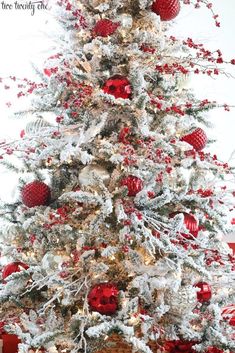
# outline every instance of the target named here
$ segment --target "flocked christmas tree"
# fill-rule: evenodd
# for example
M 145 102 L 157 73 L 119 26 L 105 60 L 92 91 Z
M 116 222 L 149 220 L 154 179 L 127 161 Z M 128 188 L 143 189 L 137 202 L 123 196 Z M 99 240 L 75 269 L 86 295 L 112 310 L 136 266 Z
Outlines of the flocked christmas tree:
M 24 80 L 19 97 L 33 92 L 35 96 L 31 112 L 35 114 L 35 119 L 27 125 L 21 139 L 2 147 L 2 163 L 21 174 L 19 197 L 15 203 L 2 205 L 3 219 L 1 241 L 2 280 L 0 287 L 1 317 L 3 353 L 36 351 L 57 352 L 128 352 L 133 351 L 145 353 L 156 352 L 181 353 L 204 352 L 211 353 L 234 352 L 235 301 L 234 280 L 235 260 L 228 246 L 221 241 L 221 234 L 229 233 L 228 214 L 233 208 L 234 191 L 226 186 L 226 179 L 233 177 L 230 167 L 205 150 L 209 143 L 205 130 L 205 112 L 218 105 L 214 102 L 197 100 L 190 90 L 184 89 L 182 83 L 191 72 L 212 75 L 223 73 L 221 65 L 224 60 L 220 51 L 211 52 L 191 39 L 180 41 L 167 33 L 168 22 L 176 17 L 180 10 L 179 0 L 85 0 L 75 1 L 61 0 L 52 7 L 64 29 L 58 48 L 46 62 L 42 75 L 43 83 L 37 84 Z M 56 117 L 54 126 L 43 118 L 45 111 Z M 212 6 L 206 0 L 195 1 L 195 6 L 203 5 Z M 7 155 L 18 157 L 18 162 L 14 164 Z M 217 15 L 213 14 L 218 26 Z

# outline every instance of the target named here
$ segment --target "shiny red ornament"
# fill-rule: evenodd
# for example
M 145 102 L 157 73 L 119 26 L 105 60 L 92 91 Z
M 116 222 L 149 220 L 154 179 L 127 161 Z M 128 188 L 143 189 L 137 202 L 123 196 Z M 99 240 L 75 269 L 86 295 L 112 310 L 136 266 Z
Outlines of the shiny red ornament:
M 201 290 L 197 291 L 197 298 L 198 302 L 203 303 L 209 302 L 212 296 L 212 291 L 211 287 L 208 283 L 204 282 L 199 282 L 193 286 L 197 287 Z
M 114 34 L 117 29 L 120 25 L 120 23 L 116 22 L 112 22 L 111 20 L 107 19 L 100 19 L 95 25 L 92 31 L 93 35 L 97 36 L 106 37 L 111 35 Z
M 103 315 L 113 315 L 118 309 L 118 296 L 119 292 L 116 286 L 110 283 L 101 283 L 99 284 L 94 286 L 91 290 L 88 295 L 88 303 L 92 311 L 94 311 L 98 312 Z
M 121 186 L 126 186 L 128 189 L 128 196 L 136 196 L 143 188 L 143 183 L 142 179 L 139 178 L 135 176 L 130 175 L 122 179 L 121 184 Z
M 231 304 L 233 305 L 230 305 L 226 307 L 222 310 L 222 314 L 221 314 L 223 318 L 227 321 L 228 321 L 229 325 L 235 327 L 235 304 Z
M 40 181 L 33 181 L 33 182 L 26 184 L 23 188 L 21 194 L 22 201 L 25 206 L 29 207 L 33 207 L 37 206 L 46 205 L 49 203 L 51 196 L 51 192 L 49 186 L 44 183 Z
M 206 146 L 207 142 L 207 136 L 204 131 L 200 128 L 198 128 L 193 131 L 193 132 L 182 137 L 180 140 L 186 142 L 192 146 L 196 151 L 201 151 Z
M 175 212 L 171 214 L 170 215 L 171 218 L 178 214 L 183 213 L 184 217 L 184 225 L 193 236 L 193 237 L 190 234 L 182 233 L 180 233 L 184 238 L 188 239 L 192 239 L 194 237 L 197 237 L 199 229 L 199 226 L 197 218 L 193 215 L 185 212 Z
M 29 267 L 28 265 L 24 263 L 19 261 L 20 262 L 14 262 L 10 263 L 7 265 L 3 267 L 2 274 L 2 279 L 4 280 L 9 276 L 14 273 L 20 272 L 21 271 L 25 269 L 26 271 Z
M 195 353 L 195 351 L 192 347 L 196 344 L 196 342 L 190 341 L 176 340 L 172 340 L 174 341 L 166 341 L 164 344 L 164 351 L 167 353 Z
M 124 76 L 119 75 L 115 75 L 107 80 L 104 85 L 103 87 L 103 91 L 108 94 L 113 95 L 116 99 L 118 98 L 129 99 L 131 98 L 131 94 L 132 92 L 129 80 Z
M 180 4 L 179 0 L 155 0 L 152 5 L 152 11 L 158 15 L 159 15 L 162 21 L 168 21 L 173 19 L 179 14 L 180 10 Z

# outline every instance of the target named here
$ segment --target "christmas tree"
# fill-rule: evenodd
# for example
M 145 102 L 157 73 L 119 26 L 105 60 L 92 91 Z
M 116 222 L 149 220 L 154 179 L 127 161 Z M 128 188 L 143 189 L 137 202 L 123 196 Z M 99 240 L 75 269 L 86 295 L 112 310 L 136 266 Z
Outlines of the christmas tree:
M 183 82 L 192 73 L 214 76 L 224 72 L 221 64 L 225 61 L 220 51 L 212 52 L 189 38 L 183 42 L 168 34 L 168 25 L 190 1 L 168 0 L 82 0 L 78 1 L 60 0 L 51 7 L 63 29 L 58 48 L 47 60 L 41 74 L 42 82 L 38 84 L 25 80 L 20 95 L 34 94 L 31 111 L 36 118 L 28 123 L 21 139 L 2 146 L 2 163 L 21 175 L 17 201 L 1 205 L 2 223 L 0 240 L 2 275 L 0 288 L 2 353 L 55 352 L 142 352 L 190 353 L 197 352 L 217 353 L 234 352 L 235 300 L 234 281 L 235 259 L 230 249 L 221 239 L 221 235 L 230 232 L 229 212 L 233 209 L 234 190 L 226 186 L 226 179 L 234 178 L 231 167 L 206 150 L 210 143 L 206 131 L 208 124 L 205 113 L 219 104 L 197 99 L 191 90 L 184 88 Z M 212 5 L 205 0 L 192 2 L 195 6 L 206 5 L 210 10 Z M 45 112 L 54 117 L 54 124 L 45 120 Z M 212 12 L 218 26 L 217 15 Z

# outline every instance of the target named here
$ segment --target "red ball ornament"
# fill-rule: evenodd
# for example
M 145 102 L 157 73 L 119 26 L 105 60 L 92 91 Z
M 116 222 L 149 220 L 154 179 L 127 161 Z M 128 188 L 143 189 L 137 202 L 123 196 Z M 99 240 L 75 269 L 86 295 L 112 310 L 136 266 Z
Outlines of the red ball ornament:
M 16 335 L 12 334 L 4 333 L 0 335 L 0 342 L 2 339 L 2 353 L 18 353 L 18 345 L 20 342 L 19 338 Z M 1 345 L 1 341 L 0 343 Z
M 94 286 L 89 293 L 88 298 L 88 303 L 92 311 L 94 311 L 98 312 L 103 315 L 114 315 L 118 308 L 118 294 L 119 292 L 116 286 L 112 284 L 108 283 L 101 283 L 99 284 Z
M 235 304 L 231 304 L 233 305 L 230 305 L 226 307 L 222 310 L 222 316 L 227 322 L 228 320 L 229 325 L 235 327 Z
M 49 186 L 44 183 L 40 181 L 33 181 L 33 182 L 26 184 L 23 188 L 21 194 L 22 201 L 25 206 L 29 207 L 33 207 L 37 206 L 46 205 L 49 203 L 51 196 L 51 192 Z
M 180 233 L 183 237 L 187 239 L 191 239 L 194 237 L 197 237 L 199 229 L 198 221 L 194 215 L 184 212 L 175 212 L 171 214 L 170 215 L 171 218 L 178 214 L 183 213 L 184 217 L 184 224 L 185 226 L 188 230 L 193 236 L 193 237 L 189 234 L 184 233 Z
M 162 21 L 168 21 L 173 19 L 179 14 L 180 10 L 180 4 L 179 0 L 155 0 L 152 5 L 152 11 L 158 15 L 159 15 Z
M 224 353 L 224 351 L 215 347 L 209 347 L 206 351 L 206 353 Z
M 121 184 L 121 186 L 126 186 L 128 189 L 128 196 L 136 196 L 143 188 L 143 181 L 139 178 L 135 176 L 130 175 L 122 179 Z
M 198 302 L 203 303 L 210 301 L 210 300 L 212 296 L 212 291 L 211 287 L 208 283 L 204 282 L 200 282 L 194 285 L 194 286 L 200 289 L 201 290 L 197 291 L 197 298 Z
M 117 100 L 117 98 L 130 99 L 131 97 L 131 88 L 129 80 L 124 76 L 119 75 L 115 75 L 107 80 L 104 85 L 103 87 L 103 91 L 108 94 L 113 95 Z
M 112 22 L 111 20 L 107 19 L 100 19 L 95 25 L 92 31 L 93 35 L 97 36 L 106 37 L 112 35 L 117 29 L 120 25 L 120 23 Z
M 166 341 L 164 344 L 164 351 L 168 353 L 193 353 L 196 351 L 192 348 L 196 343 L 197 342 L 189 341 L 178 340 L 175 340 L 171 341 Z
M 207 142 L 207 136 L 204 131 L 200 128 L 197 128 L 191 133 L 182 137 L 180 140 L 186 142 L 192 146 L 196 151 L 201 151 L 206 146 Z
M 13 262 L 3 267 L 2 274 L 2 279 L 4 280 L 9 276 L 14 273 L 20 272 L 21 271 L 25 269 L 26 270 L 30 267 L 26 264 L 22 262 Z

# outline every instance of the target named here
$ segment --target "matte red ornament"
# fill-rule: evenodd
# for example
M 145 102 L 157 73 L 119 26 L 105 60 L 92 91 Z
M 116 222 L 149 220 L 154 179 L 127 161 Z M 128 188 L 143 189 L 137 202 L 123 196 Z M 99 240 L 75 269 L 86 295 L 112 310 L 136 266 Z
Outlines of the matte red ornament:
M 193 353 L 196 351 L 192 348 L 196 343 L 197 342 L 189 341 L 178 340 L 175 340 L 171 341 L 166 341 L 164 344 L 164 351 L 168 353 Z
M 0 334 L 0 340 L 2 340 L 2 353 L 18 353 L 18 345 L 20 342 L 19 338 L 15 335 L 14 334 L 10 334 L 3 332 L 5 333 Z
M 175 212 L 171 214 L 170 215 L 171 218 L 178 214 L 183 213 L 184 217 L 184 225 L 193 236 L 193 237 L 190 234 L 182 233 L 180 233 L 184 238 L 188 239 L 192 239 L 194 237 L 197 237 L 199 229 L 199 226 L 197 218 L 193 215 L 185 212 Z
M 224 351 L 215 347 L 209 347 L 206 351 L 206 353 L 224 353 Z
M 201 290 L 197 291 L 197 298 L 198 302 L 203 303 L 210 301 L 210 300 L 212 296 L 212 291 L 211 287 L 208 283 L 204 282 L 199 282 L 193 286 L 197 287 Z
M 12 334 L 8 334 L 4 329 L 5 322 L 0 322 L 0 349 L 1 353 L 18 353 L 18 345 L 20 342 L 19 338 L 16 335 Z
M 113 315 L 118 309 L 118 296 L 119 292 L 116 286 L 110 283 L 101 283 L 99 284 L 94 286 L 91 290 L 88 295 L 88 303 L 92 311 L 94 311 L 98 312 L 103 315 Z
M 97 36 L 106 37 L 111 35 L 114 34 L 114 33 L 120 25 L 120 23 L 116 22 L 112 22 L 111 20 L 107 19 L 100 19 L 95 25 L 92 31 L 93 35 Z
M 180 10 L 180 4 L 179 0 L 155 0 L 152 5 L 152 11 L 158 15 L 159 15 L 162 21 L 168 21 L 173 19 L 179 14 Z
M 180 140 L 186 142 L 192 146 L 196 151 L 201 151 L 206 146 L 207 142 L 207 136 L 204 131 L 200 128 L 197 128 L 191 133 L 182 137 Z
M 116 99 L 119 98 L 127 99 L 131 98 L 131 92 L 132 92 L 129 80 L 124 76 L 119 75 L 115 75 L 107 80 L 104 85 L 103 87 L 103 91 L 108 94 L 113 95 Z
M 122 179 L 121 184 L 121 186 L 126 186 L 128 189 L 128 196 L 136 196 L 143 188 L 143 183 L 142 179 L 139 178 L 135 176 L 130 175 Z
M 235 327 L 235 304 L 231 304 L 233 305 L 230 305 L 226 307 L 222 310 L 222 316 L 227 322 L 228 320 L 229 325 Z
M 28 265 L 22 262 L 13 262 L 3 267 L 2 274 L 2 279 L 4 280 L 9 276 L 14 273 L 16 273 L 22 271 L 23 269 L 27 269 L 26 270 L 30 267 Z
M 33 207 L 37 206 L 46 205 L 49 203 L 51 196 L 51 192 L 49 186 L 44 183 L 40 181 L 33 181 L 33 182 L 26 184 L 23 188 L 21 194 L 22 201 L 25 206 L 29 207 Z

